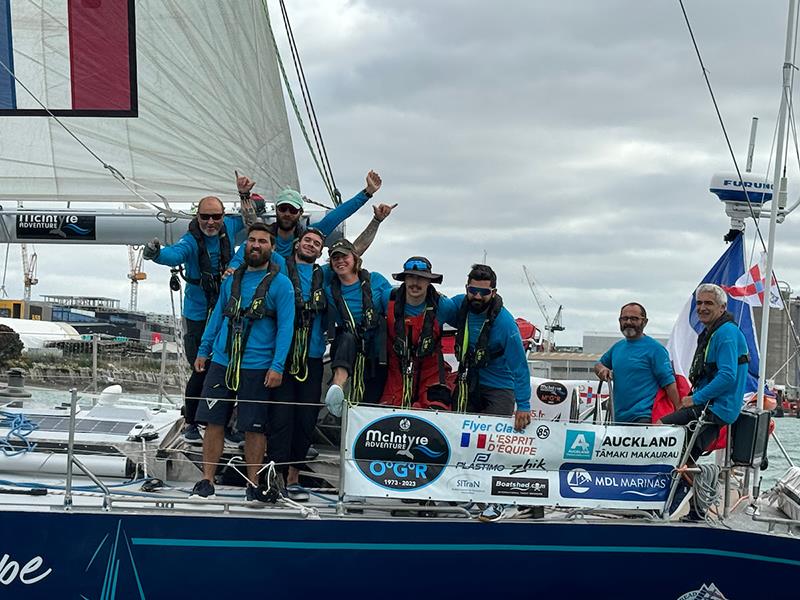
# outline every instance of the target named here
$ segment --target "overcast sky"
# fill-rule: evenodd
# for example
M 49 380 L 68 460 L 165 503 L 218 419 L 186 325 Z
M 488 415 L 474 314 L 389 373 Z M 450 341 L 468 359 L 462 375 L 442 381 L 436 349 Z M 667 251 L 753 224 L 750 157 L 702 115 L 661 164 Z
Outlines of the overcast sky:
M 649 308 L 651 332 L 668 332 L 688 295 L 725 248 L 722 238 L 729 228 L 722 206 L 707 190 L 713 172 L 734 170 L 677 1 L 506 1 L 286 0 L 337 182 L 346 198 L 363 187 L 363 175 L 371 168 L 381 173 L 385 184 L 375 200 L 400 203 L 364 259 L 366 267 L 390 275 L 411 254 L 425 254 L 445 276 L 444 293 L 461 292 L 469 265 L 486 257 L 498 274 L 498 288 L 511 312 L 542 326 L 544 321 L 522 276 L 525 264 L 552 298 L 547 307 L 552 317 L 560 302 L 566 331 L 557 335 L 557 344 L 580 344 L 584 330 L 615 330 L 619 306 L 634 299 Z M 760 117 L 754 171 L 766 173 L 779 101 L 787 2 L 685 1 L 737 156 L 743 166 L 752 115 Z M 55 247 L 38 246 L 40 283 L 33 293 L 75 293 L 75 278 L 81 276 L 83 292 L 128 298 L 126 251 L 118 247 L 118 277 L 110 282 L 104 274 L 93 275 Z M 778 228 L 777 277 L 800 289 L 799 214 Z M 166 269 L 150 265 L 140 292 L 139 309 L 169 312 Z M 302 192 L 323 200 L 325 192 L 294 125 L 293 132 Z M 17 250 L 12 251 L 6 288 L 11 296 L 22 295 Z M 798 157 L 793 145 L 789 151 L 790 201 L 797 197 Z M 354 236 L 372 216 L 367 207 L 347 223 Z M 275 23 L 280 23 L 277 3 L 270 3 Z M 752 224 L 748 224 L 748 248 L 752 247 Z

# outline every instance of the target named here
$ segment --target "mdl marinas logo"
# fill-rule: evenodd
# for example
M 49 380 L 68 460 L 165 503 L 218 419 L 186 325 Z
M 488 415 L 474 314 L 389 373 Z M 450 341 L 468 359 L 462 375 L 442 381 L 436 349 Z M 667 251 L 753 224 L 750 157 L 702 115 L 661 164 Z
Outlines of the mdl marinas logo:
M 366 478 L 384 488 L 401 491 L 412 491 L 430 484 L 440 476 L 449 462 L 451 452 L 446 436 L 437 426 L 426 420 L 413 415 L 393 415 L 374 420 L 361 430 L 356 437 L 352 450 L 356 466 Z
M 595 432 L 587 430 L 567 430 L 564 453 L 564 459 L 591 460 L 593 455 L 595 440 Z

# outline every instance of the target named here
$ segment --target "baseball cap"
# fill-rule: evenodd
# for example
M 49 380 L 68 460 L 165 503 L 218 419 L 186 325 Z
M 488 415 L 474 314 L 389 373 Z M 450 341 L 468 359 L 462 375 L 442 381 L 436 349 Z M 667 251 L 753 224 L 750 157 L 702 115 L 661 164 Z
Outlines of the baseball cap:
M 302 196 L 296 191 L 288 188 L 283 190 L 277 195 L 275 203 L 276 207 L 284 204 L 288 204 L 298 209 L 303 209 L 304 203 Z

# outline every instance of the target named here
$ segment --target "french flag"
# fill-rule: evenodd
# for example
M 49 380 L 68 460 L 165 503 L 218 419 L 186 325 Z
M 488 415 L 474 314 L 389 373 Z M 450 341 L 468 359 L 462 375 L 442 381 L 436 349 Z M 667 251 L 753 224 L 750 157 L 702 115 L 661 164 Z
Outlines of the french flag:
M 0 116 L 49 116 L 49 111 L 58 116 L 137 116 L 134 0 L 0 0 Z
M 697 343 L 698 336 L 704 327 L 697 317 L 694 291 L 684 306 L 672 330 L 667 346 L 676 376 L 687 380 Z M 748 369 L 749 374 L 746 388 L 746 392 L 756 392 L 759 367 L 759 357 L 752 311 L 752 299 L 728 292 L 728 310 L 733 316 L 745 337 L 750 358 Z M 746 273 L 745 262 L 744 236 L 740 232 L 717 262 L 699 283 L 710 283 L 718 285 L 724 289 L 739 287 Z M 752 293 L 757 296 L 757 290 Z

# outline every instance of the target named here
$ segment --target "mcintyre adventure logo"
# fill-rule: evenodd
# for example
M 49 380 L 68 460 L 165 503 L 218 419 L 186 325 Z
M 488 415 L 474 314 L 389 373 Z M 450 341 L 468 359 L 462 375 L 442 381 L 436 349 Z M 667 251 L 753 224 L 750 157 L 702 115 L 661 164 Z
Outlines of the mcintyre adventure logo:
M 380 418 L 367 425 L 357 436 L 352 450 L 356 464 L 364 476 L 381 487 L 402 491 L 411 491 L 426 486 L 438 478 L 450 460 L 450 448 L 445 435 L 440 429 L 427 420 L 411 415 L 400 415 Z
M 71 215 L 52 213 L 24 213 L 16 215 L 16 237 L 20 239 L 43 240 L 96 240 L 96 225 L 94 216 L 80 215 Z

